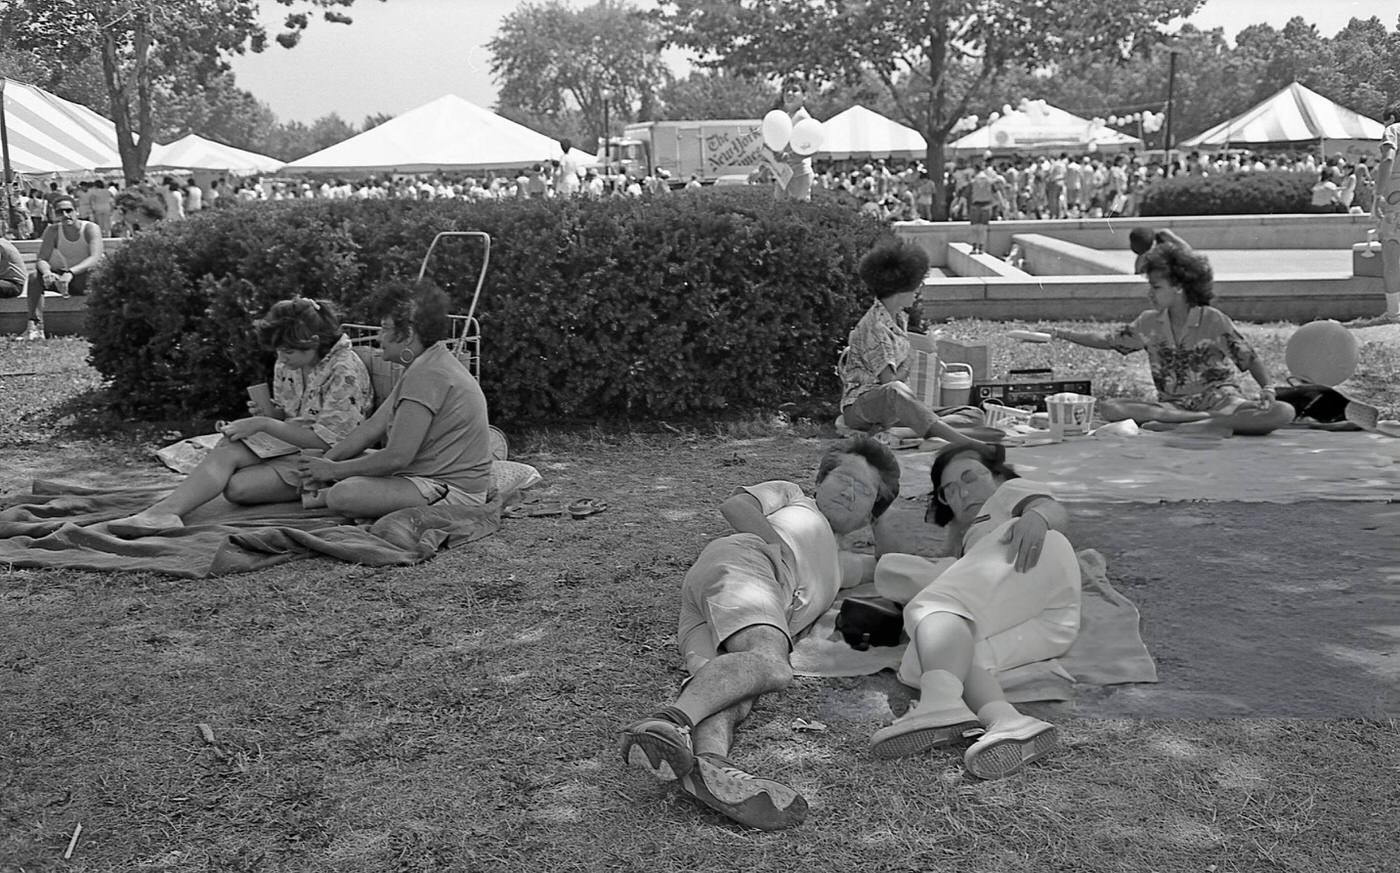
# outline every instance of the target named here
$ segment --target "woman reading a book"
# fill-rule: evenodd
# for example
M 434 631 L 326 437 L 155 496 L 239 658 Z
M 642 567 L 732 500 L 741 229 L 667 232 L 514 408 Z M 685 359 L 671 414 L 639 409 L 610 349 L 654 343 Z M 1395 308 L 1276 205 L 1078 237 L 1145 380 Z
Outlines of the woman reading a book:
M 260 343 L 276 353 L 271 404 L 265 409 L 251 399 L 247 405 L 252 415 L 221 426 L 222 440 L 171 494 L 136 515 L 110 523 L 108 529 L 118 536 L 140 536 L 183 526 L 183 517 L 220 494 L 234 504 L 261 504 L 297 500 L 303 483 L 298 468 L 299 452 L 304 449 L 326 450 L 354 430 L 373 409 L 372 384 L 364 365 L 341 330 L 339 318 L 330 302 L 299 297 L 277 302 L 255 326 Z

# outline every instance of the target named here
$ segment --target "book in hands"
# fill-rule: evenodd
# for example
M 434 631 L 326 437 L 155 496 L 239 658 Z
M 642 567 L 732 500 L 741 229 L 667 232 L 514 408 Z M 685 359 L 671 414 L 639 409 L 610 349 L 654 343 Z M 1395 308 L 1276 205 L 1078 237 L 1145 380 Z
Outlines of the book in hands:
M 266 460 L 272 458 L 299 453 L 302 448 L 265 432 L 259 431 L 243 439 L 242 443 L 261 459 Z

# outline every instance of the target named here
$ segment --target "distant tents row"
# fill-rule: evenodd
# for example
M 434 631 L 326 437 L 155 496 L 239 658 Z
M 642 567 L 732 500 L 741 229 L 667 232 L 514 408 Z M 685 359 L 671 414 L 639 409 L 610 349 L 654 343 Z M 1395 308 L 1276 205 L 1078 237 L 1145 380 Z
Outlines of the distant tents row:
M 288 163 L 193 135 L 152 149 L 147 170 L 213 170 L 239 174 L 262 174 L 280 171 L 347 174 L 391 171 L 405 173 L 516 168 L 558 154 L 557 141 L 453 95 L 446 95 L 324 150 Z M 114 125 L 95 111 L 22 83 L 1 80 L 11 167 L 24 175 L 120 169 Z M 1320 145 L 1325 153 L 1373 151 L 1383 125 L 1295 83 L 1244 113 L 1179 144 L 1176 148 L 1209 150 L 1272 146 L 1304 148 Z M 1013 112 L 948 144 L 949 157 L 985 154 L 1113 151 L 1144 147 L 1141 140 L 1048 105 L 1043 111 Z M 857 105 L 827 120 L 820 157 L 835 159 L 888 158 L 918 159 L 926 155 L 926 139 L 916 131 Z M 580 164 L 592 163 L 593 156 L 574 149 Z

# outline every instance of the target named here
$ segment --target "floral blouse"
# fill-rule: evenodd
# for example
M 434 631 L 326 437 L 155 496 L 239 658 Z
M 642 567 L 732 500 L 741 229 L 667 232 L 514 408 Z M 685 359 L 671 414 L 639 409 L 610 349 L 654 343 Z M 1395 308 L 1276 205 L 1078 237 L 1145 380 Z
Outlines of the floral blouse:
M 1190 309 L 1186 325 L 1180 336 L 1175 336 L 1167 313 L 1154 310 L 1145 311 L 1131 323 L 1104 338 L 1123 355 L 1140 349 L 1147 352 L 1152 376 L 1160 401 L 1191 411 L 1209 411 L 1232 402 L 1241 395 L 1234 368 L 1246 372 L 1253 364 L 1257 355 L 1226 314 L 1211 306 L 1197 306 Z
M 273 379 L 273 400 L 284 410 L 286 421 L 307 427 L 329 445 L 335 445 L 372 413 L 373 397 L 371 381 L 363 362 L 353 349 L 348 338 L 343 334 L 316 365 L 306 372 L 276 364 Z
M 882 302 L 877 300 L 851 331 L 848 338 L 848 349 L 841 371 L 843 394 L 840 406 L 844 410 L 863 394 L 879 385 L 879 375 L 887 366 L 893 369 L 897 380 L 906 379 L 910 346 L 907 331 L 908 314 L 902 311 L 893 317 Z

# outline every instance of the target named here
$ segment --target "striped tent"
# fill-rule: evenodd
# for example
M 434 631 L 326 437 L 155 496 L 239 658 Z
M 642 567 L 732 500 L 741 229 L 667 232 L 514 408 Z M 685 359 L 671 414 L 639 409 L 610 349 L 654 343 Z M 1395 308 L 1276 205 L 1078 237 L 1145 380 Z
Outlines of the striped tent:
M 98 166 L 121 166 L 113 123 L 89 108 L 63 99 L 34 86 L 4 79 L 3 85 L 5 122 L 11 168 L 17 173 L 38 174 L 92 170 Z
M 1243 113 L 1179 143 L 1179 149 L 1216 149 L 1237 146 L 1289 145 L 1320 144 L 1327 153 L 1334 143 L 1368 142 L 1374 144 L 1382 137 L 1383 125 L 1294 82 L 1276 94 Z

